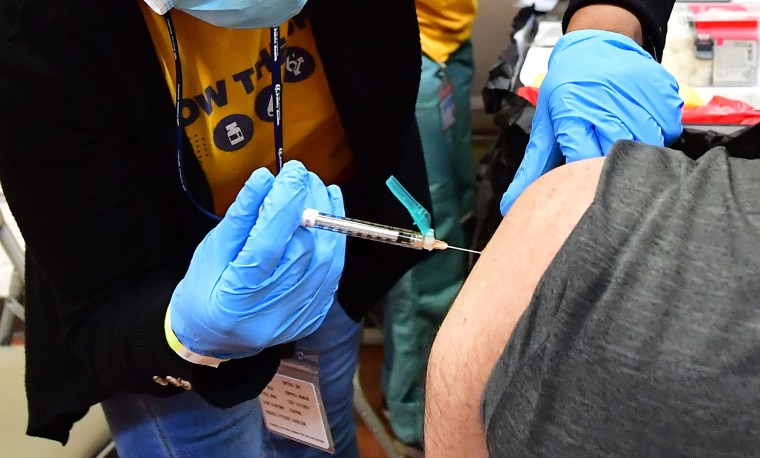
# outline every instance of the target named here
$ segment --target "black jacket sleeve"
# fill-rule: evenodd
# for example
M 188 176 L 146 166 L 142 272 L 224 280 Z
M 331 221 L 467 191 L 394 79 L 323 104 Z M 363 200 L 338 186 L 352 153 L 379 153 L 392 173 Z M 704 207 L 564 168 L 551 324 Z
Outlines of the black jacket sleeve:
M 612 4 L 627 9 L 637 16 L 642 25 L 644 37 L 644 48 L 657 60 L 661 62 L 667 30 L 667 23 L 676 0 L 606 0 L 602 1 L 596 0 L 570 0 L 569 5 L 563 20 L 563 30 L 566 30 L 569 21 L 573 14 L 581 8 L 594 4 Z

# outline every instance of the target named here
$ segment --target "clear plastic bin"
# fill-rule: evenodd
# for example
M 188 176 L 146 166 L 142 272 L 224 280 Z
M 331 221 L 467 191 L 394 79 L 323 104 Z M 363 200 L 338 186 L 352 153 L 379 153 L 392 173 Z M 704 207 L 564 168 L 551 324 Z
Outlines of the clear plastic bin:
M 665 51 L 663 57 L 663 64 L 680 82 L 695 87 L 748 87 L 755 88 L 758 84 L 758 45 L 760 38 L 758 23 L 760 16 L 760 1 L 735 2 L 678 2 L 671 17 Z

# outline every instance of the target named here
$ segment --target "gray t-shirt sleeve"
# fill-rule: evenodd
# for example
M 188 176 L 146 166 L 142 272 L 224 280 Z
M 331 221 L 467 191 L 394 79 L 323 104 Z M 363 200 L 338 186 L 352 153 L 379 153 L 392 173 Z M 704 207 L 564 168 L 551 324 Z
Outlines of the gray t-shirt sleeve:
M 615 146 L 606 160 L 595 199 L 546 271 L 488 381 L 481 406 L 490 456 L 755 456 L 760 454 L 760 422 L 755 417 L 760 408 L 760 293 L 760 223 L 757 218 L 760 192 L 760 162 L 730 158 L 720 147 L 694 161 L 675 151 L 622 141 Z

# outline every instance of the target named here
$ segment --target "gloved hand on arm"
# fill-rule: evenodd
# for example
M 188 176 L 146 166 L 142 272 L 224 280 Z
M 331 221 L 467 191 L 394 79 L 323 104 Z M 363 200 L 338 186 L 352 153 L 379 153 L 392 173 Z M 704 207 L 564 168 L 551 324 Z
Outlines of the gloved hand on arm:
M 344 215 L 342 194 L 337 186 L 326 187 L 316 175 L 308 171 L 299 161 L 289 161 L 275 178 L 265 167 L 253 173 L 217 227 L 212 230 L 197 247 L 185 277 L 178 285 L 172 297 L 167 315 L 167 339 L 172 340 L 170 329 L 184 348 L 195 354 L 224 359 L 240 358 L 254 355 L 267 347 L 295 340 L 310 334 L 319 327 L 333 302 L 343 268 L 345 251 L 345 235 L 300 227 L 303 210 L 308 207 L 339 216 Z M 186 359 L 185 355 L 172 345 L 175 351 Z M 216 365 L 190 359 L 201 364 Z
M 605 155 L 615 141 L 627 139 L 657 146 L 667 146 L 676 140 L 682 132 L 681 109 L 683 102 L 679 95 L 677 81 L 657 61 L 632 39 L 622 34 L 599 30 L 579 30 L 567 34 L 558 41 L 550 57 L 548 73 L 541 86 L 530 138 L 524 157 L 512 182 L 501 200 L 500 211 L 504 216 L 518 196 L 534 181 L 543 174 L 564 163 Z

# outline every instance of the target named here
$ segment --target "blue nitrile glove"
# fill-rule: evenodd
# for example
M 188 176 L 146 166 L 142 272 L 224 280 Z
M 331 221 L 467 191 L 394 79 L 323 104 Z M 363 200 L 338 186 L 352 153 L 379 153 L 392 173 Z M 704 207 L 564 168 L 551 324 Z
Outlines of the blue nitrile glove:
M 171 299 L 169 310 L 170 325 L 179 342 L 194 353 L 226 359 L 252 356 L 267 347 L 304 337 L 317 329 L 333 303 L 344 264 L 345 235 L 300 227 L 303 209 L 314 208 L 326 213 L 340 216 L 344 215 L 342 194 L 337 186 L 326 187 L 316 175 L 308 171 L 299 161 L 287 162 L 276 178 L 265 168 L 255 170 L 217 227 L 212 230 L 197 247 L 185 277 L 178 285 Z
M 540 176 L 563 163 L 605 155 L 615 141 L 626 139 L 640 141 L 651 145 L 666 146 L 675 141 L 682 133 L 681 110 L 683 102 L 678 93 L 678 85 L 674 77 L 670 74 L 631 38 L 617 33 L 595 30 L 584 30 L 568 33 L 558 41 L 550 57 L 548 73 L 541 86 L 529 144 L 513 181 L 502 198 L 500 208 L 503 216 L 522 192 Z

